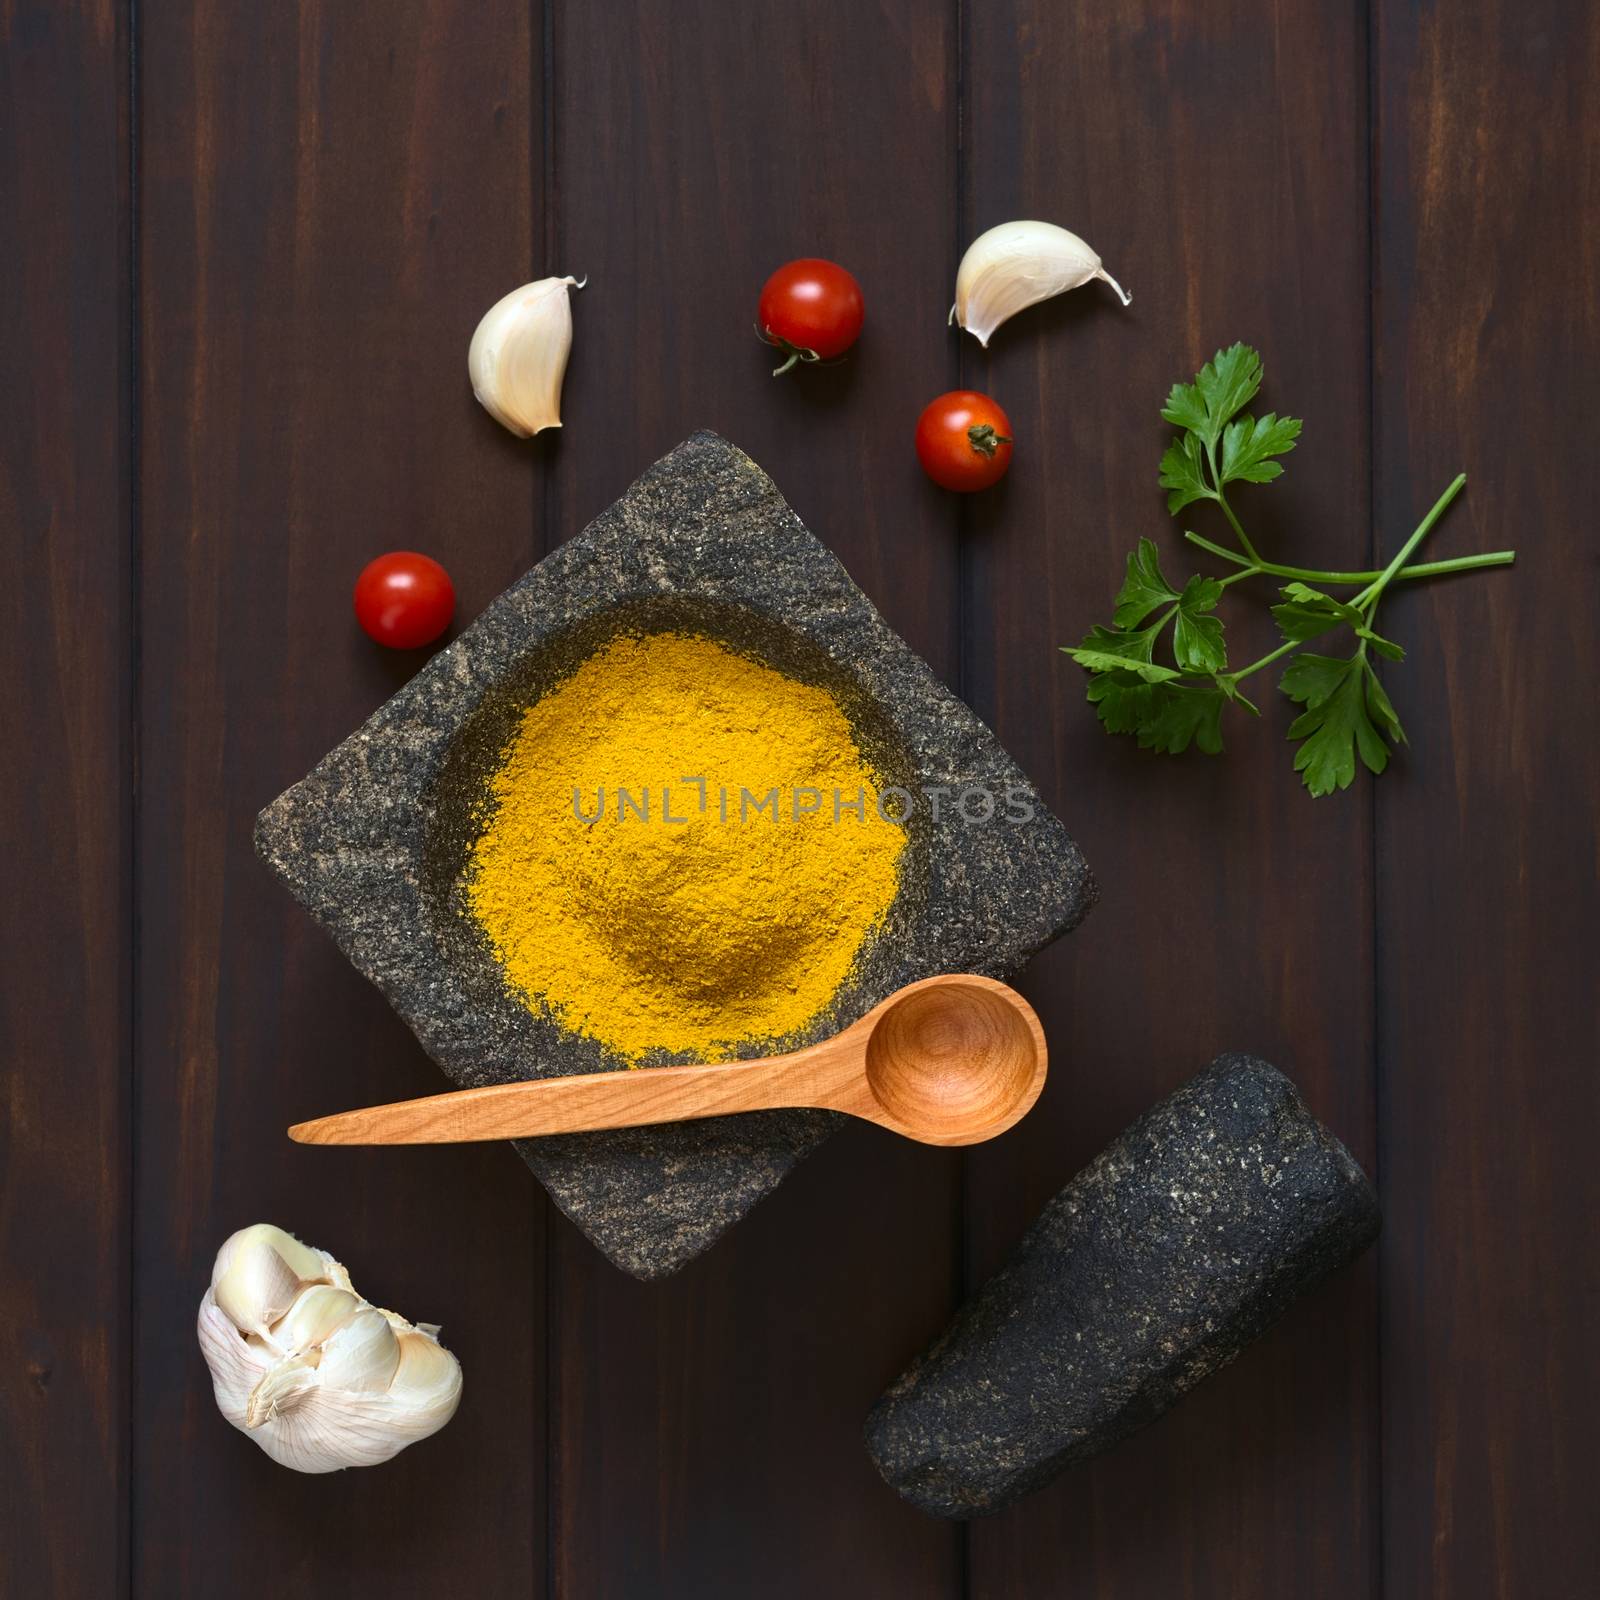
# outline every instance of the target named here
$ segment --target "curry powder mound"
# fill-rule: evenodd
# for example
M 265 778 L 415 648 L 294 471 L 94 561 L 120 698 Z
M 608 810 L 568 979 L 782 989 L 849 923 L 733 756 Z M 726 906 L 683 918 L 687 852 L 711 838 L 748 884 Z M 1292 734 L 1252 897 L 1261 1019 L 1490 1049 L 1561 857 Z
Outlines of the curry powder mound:
M 744 1045 L 786 1037 L 812 1022 L 838 993 L 895 899 L 905 829 L 878 813 L 879 784 L 836 698 L 698 635 L 664 632 L 610 642 L 525 712 L 492 780 L 488 810 L 467 869 L 466 895 L 515 991 L 632 1064 L 660 1051 L 723 1059 Z

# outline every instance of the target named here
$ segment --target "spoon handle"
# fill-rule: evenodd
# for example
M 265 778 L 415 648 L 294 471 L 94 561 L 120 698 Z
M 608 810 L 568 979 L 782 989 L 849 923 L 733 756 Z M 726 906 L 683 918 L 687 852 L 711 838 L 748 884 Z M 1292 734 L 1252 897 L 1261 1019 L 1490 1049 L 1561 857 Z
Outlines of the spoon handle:
M 468 1089 L 337 1114 L 298 1124 L 288 1130 L 291 1139 L 304 1144 L 380 1145 L 469 1142 L 628 1127 L 795 1106 L 854 1110 L 856 1100 L 870 1097 L 860 1081 L 860 1046 L 841 1037 L 792 1054 L 740 1062 L 674 1066 L 561 1077 Z

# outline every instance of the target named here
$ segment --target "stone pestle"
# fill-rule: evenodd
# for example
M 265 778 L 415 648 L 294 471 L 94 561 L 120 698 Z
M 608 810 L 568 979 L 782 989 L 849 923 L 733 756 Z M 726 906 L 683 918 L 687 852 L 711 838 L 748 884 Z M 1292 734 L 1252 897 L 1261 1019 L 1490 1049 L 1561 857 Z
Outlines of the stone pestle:
M 965 1519 L 997 1510 L 1156 1419 L 1197 1382 L 1227 1363 L 1310 1288 L 1361 1253 L 1379 1233 L 1377 1195 L 1356 1161 L 1311 1115 L 1291 1082 L 1266 1061 L 1227 1053 L 1134 1123 L 1048 1204 L 999 1273 L 963 1306 L 945 1332 L 883 1395 L 865 1424 L 868 1448 L 883 1478 L 913 1505 L 931 1514 Z

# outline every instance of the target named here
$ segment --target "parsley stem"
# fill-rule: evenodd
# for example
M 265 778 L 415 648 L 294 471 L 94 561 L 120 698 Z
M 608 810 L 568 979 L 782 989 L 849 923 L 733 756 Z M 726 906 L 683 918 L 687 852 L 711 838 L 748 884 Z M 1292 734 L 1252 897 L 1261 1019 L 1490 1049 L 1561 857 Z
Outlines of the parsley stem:
M 1185 539 L 1243 570 L 1222 581 L 1229 582 L 1237 578 L 1263 574 L 1311 583 L 1343 585 L 1369 585 L 1383 575 L 1379 570 L 1357 571 L 1332 571 L 1299 567 L 1265 561 L 1253 562 L 1239 552 L 1226 548 L 1192 532 L 1185 532 Z M 1488 567 L 1513 564 L 1516 551 L 1505 550 L 1410 565 L 1395 574 L 1396 582 L 1440 576 Z
M 1219 487 L 1216 494 L 1217 501 L 1234 531 L 1244 552 L 1258 566 L 1262 565 L 1261 558 L 1246 534 Z
M 1304 641 L 1292 640 L 1287 642 L 1247 667 L 1222 675 L 1231 679 L 1236 683 L 1264 668 L 1283 656 L 1298 648 Z
M 1444 512 L 1466 484 L 1466 474 L 1458 474 L 1436 502 L 1406 542 L 1375 581 L 1354 598 L 1351 604 L 1361 610 L 1374 605 L 1412 552 L 1430 532 Z
M 1239 540 L 1242 547 L 1251 560 L 1259 564 L 1260 557 L 1228 503 L 1223 490 L 1223 478 L 1218 466 L 1215 439 L 1206 441 L 1205 448 L 1213 485 L 1213 495 Z

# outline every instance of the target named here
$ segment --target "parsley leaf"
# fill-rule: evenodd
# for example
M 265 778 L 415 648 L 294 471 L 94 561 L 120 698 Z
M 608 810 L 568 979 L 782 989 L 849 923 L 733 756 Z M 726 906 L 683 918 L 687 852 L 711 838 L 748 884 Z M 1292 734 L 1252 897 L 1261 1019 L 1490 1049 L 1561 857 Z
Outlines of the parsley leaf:
M 1169 490 L 1168 509 L 1172 515 L 1200 499 L 1220 499 L 1223 486 L 1236 481 L 1267 483 L 1281 475 L 1284 467 L 1273 458 L 1293 450 L 1301 432 L 1300 420 L 1269 413 L 1258 419 L 1237 414 L 1259 391 L 1263 369 L 1258 353 L 1241 343 L 1220 352 L 1199 371 L 1193 384 L 1174 384 L 1161 416 L 1185 431 L 1169 445 L 1161 460 L 1160 483 Z M 1207 480 L 1207 464 L 1216 482 Z M 1220 463 L 1215 450 L 1221 440 Z
M 1348 660 L 1303 653 L 1294 657 L 1278 686 L 1287 696 L 1307 708 L 1289 728 L 1288 739 L 1303 741 L 1293 763 L 1313 797 L 1348 788 L 1355 775 L 1357 753 L 1369 770 L 1380 774 L 1388 764 L 1389 752 L 1383 733 L 1396 743 L 1405 741 L 1401 723 L 1361 648 Z
M 1161 413 L 1163 419 L 1188 432 L 1203 435 L 1209 425 L 1209 413 L 1205 398 L 1197 384 L 1176 383 L 1172 387 L 1168 400 Z
M 1090 678 L 1086 697 L 1096 708 L 1098 718 L 1109 733 L 1134 734 L 1152 713 L 1152 686 L 1131 672 L 1109 671 Z
M 1216 687 L 1183 685 L 1169 681 L 1146 683 L 1126 674 L 1115 672 L 1095 676 L 1088 685 L 1088 698 L 1096 707 L 1099 719 L 1109 732 L 1136 735 L 1140 747 L 1179 755 L 1193 743 L 1205 753 L 1218 754 L 1223 748 L 1219 717 L 1226 696 Z
M 1380 654 L 1393 661 L 1402 661 L 1405 657 L 1405 651 L 1401 646 L 1375 633 L 1369 626 L 1361 625 L 1355 628 L 1357 635 L 1365 640 Z
M 1262 365 L 1258 353 L 1241 342 L 1224 351 L 1219 350 L 1213 360 L 1201 368 L 1193 385 L 1174 384 L 1162 414 L 1164 419 L 1193 433 L 1208 447 L 1214 447 L 1226 424 L 1257 394 L 1261 383 Z
M 1125 583 L 1116 598 L 1113 619 L 1119 629 L 1136 627 L 1159 607 L 1177 601 L 1180 595 L 1169 586 L 1160 568 L 1158 550 L 1154 540 L 1141 537 L 1137 550 L 1127 557 Z
M 1286 601 L 1270 608 L 1286 641 L 1293 643 L 1303 642 L 1346 624 L 1359 627 L 1365 620 L 1361 612 L 1323 592 L 1300 582 L 1293 582 L 1280 589 Z
M 1271 482 L 1283 473 L 1283 465 L 1269 458 L 1284 454 L 1295 448 L 1302 426 L 1300 420 L 1268 413 L 1260 418 L 1242 417 L 1230 423 L 1222 436 L 1221 479 L 1223 484 L 1238 480 L 1259 483 Z
M 1383 686 L 1371 666 L 1366 664 L 1366 703 L 1368 712 L 1383 733 L 1394 743 L 1408 743 L 1403 729 Z
M 1138 736 L 1140 747 L 1176 754 L 1183 752 L 1192 742 L 1206 754 L 1220 754 L 1224 748 L 1219 719 L 1226 698 L 1220 689 L 1168 684 L 1162 685 L 1153 714 L 1141 726 Z
M 1170 491 L 1167 501 L 1169 513 L 1175 515 L 1185 507 L 1199 500 L 1216 498 L 1215 492 L 1206 481 L 1202 459 L 1202 443 L 1195 433 L 1190 432 L 1172 441 L 1161 459 L 1159 482 Z
M 1279 684 L 1280 690 L 1290 698 L 1311 708 L 1320 707 L 1340 688 L 1352 667 L 1353 659 L 1327 657 L 1307 652 L 1303 652 L 1293 657 Z
M 1141 630 L 1123 630 L 1096 625 L 1081 642 L 1078 648 L 1093 653 L 1128 657 L 1141 664 L 1152 663 L 1156 638 L 1161 630 L 1161 625 L 1157 623 Z
M 1171 668 L 1142 661 L 1138 657 L 1084 647 L 1064 648 L 1066 653 L 1081 665 L 1095 673 L 1122 672 L 1152 683 L 1178 678 L 1181 674 Z
M 1114 627 L 1095 626 L 1076 648 L 1066 652 L 1091 671 L 1134 670 L 1147 682 L 1156 682 L 1159 674 L 1144 670 L 1153 662 L 1156 640 L 1169 621 L 1174 621 L 1172 648 L 1178 672 L 1160 669 L 1168 678 L 1189 674 L 1212 676 L 1227 667 L 1222 620 L 1212 615 L 1224 591 L 1222 582 L 1196 575 L 1188 579 L 1181 591 L 1174 589 L 1162 570 L 1155 542 L 1144 537 L 1127 559 L 1125 581 L 1115 600 Z M 1162 614 L 1142 629 L 1138 626 L 1159 610 Z
M 1373 631 L 1364 612 L 1301 582 L 1295 582 L 1282 587 L 1285 602 L 1270 608 L 1284 638 L 1289 643 L 1305 642 L 1337 627 L 1347 625 L 1380 654 L 1391 660 L 1404 660 L 1404 648 Z
M 1214 611 L 1224 591 L 1219 581 L 1198 576 L 1189 579 L 1182 594 L 1177 597 L 1178 611 L 1174 629 L 1173 648 L 1176 661 L 1186 672 L 1205 675 L 1221 672 L 1227 666 L 1222 621 L 1209 613 Z

